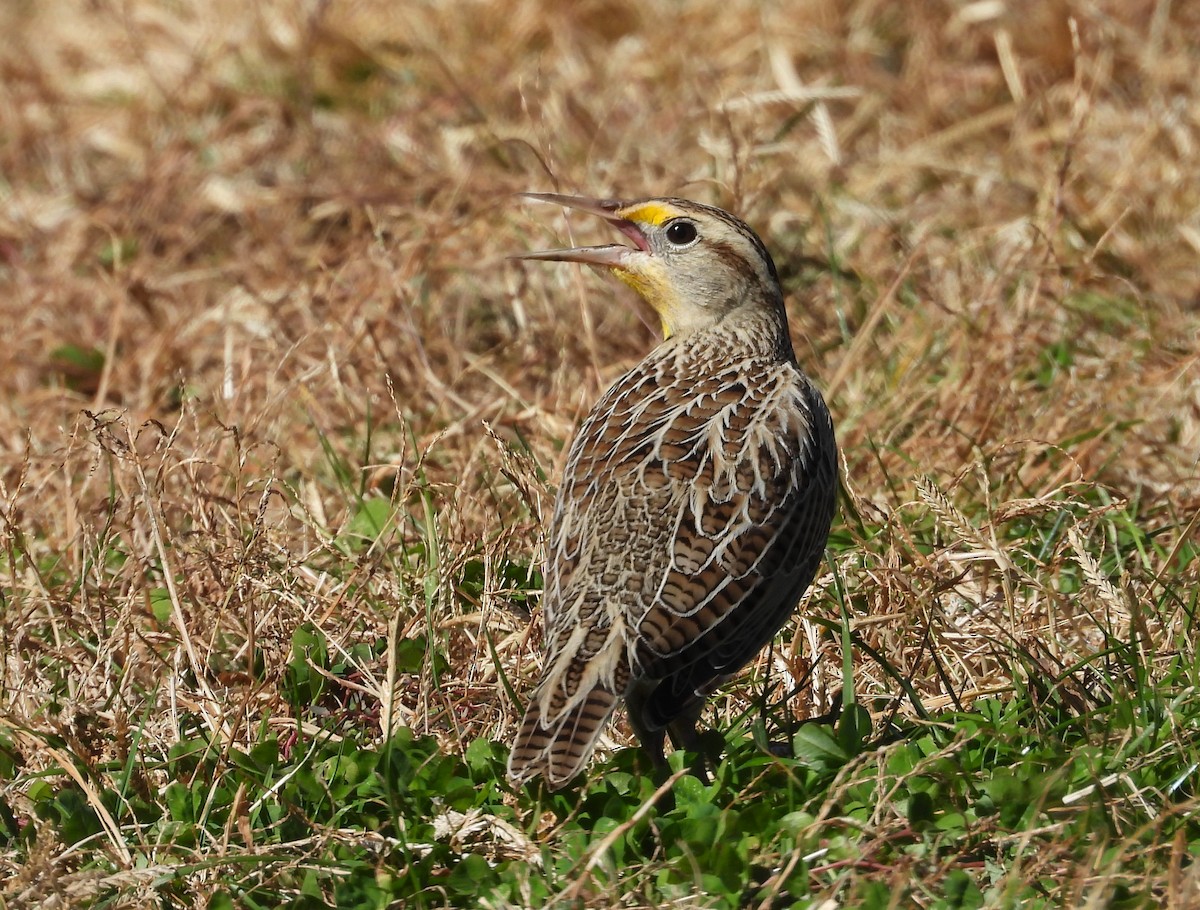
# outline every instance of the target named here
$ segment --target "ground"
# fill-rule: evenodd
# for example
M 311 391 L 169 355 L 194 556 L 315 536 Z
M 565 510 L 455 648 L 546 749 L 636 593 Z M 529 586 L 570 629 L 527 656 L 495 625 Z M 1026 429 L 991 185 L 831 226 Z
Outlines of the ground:
M 749 2 L 266 0 L 11 0 L 0 11 L 0 306 L 10 340 L 0 351 L 0 904 L 6 907 L 527 906 L 1197 906 L 1199 705 L 1194 626 L 1200 563 L 1200 6 L 1181 2 Z M 527 249 L 613 239 L 590 219 L 520 201 L 520 191 L 685 196 L 732 210 L 758 230 L 780 268 L 797 353 L 830 402 L 842 452 L 843 493 L 825 570 L 773 649 L 715 697 L 705 718 L 724 754 L 706 785 L 677 754 L 669 778 L 645 768 L 619 720 L 584 780 L 557 795 L 504 783 L 503 759 L 540 663 L 540 536 L 571 432 L 603 389 L 656 343 L 655 328 L 628 291 L 580 267 L 505 260 Z M 791 741 L 795 758 L 764 752 L 766 740 Z M 810 723 L 842 700 L 838 723 Z

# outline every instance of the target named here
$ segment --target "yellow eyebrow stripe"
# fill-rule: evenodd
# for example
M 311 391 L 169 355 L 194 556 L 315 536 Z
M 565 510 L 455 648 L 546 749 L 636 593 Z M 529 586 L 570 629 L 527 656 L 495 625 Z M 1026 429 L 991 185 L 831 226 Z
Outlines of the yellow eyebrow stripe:
M 638 223 L 644 223 L 654 226 L 658 226 L 679 214 L 672 209 L 659 203 L 650 202 L 619 212 L 621 218 Z

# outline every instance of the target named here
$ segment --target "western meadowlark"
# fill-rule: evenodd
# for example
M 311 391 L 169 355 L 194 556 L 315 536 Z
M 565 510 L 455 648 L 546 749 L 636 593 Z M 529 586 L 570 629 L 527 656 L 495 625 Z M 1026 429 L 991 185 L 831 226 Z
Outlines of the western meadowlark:
M 772 640 L 811 583 L 822 556 L 835 506 L 837 453 L 831 418 L 822 397 L 796 362 L 775 266 L 763 243 L 745 223 L 720 209 L 677 198 L 608 201 L 553 194 L 526 194 L 531 198 L 601 215 L 633 243 L 531 252 L 514 258 L 575 262 L 605 267 L 644 298 L 661 318 L 664 341 L 609 389 L 588 415 L 570 448 L 546 542 L 544 589 L 545 658 L 542 678 L 530 700 L 509 760 L 508 776 L 515 785 L 541 773 L 551 788 L 563 786 L 580 771 L 611 712 L 625 698 L 632 727 L 651 758 L 661 764 L 666 731 L 677 748 L 693 748 L 703 700 Z

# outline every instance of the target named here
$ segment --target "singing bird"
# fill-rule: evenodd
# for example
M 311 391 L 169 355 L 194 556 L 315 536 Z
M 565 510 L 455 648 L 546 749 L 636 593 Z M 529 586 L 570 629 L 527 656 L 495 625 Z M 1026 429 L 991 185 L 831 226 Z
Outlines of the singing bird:
M 551 194 L 526 194 L 529 198 L 599 215 L 632 243 L 527 252 L 513 258 L 583 263 L 607 269 L 641 296 L 660 317 L 664 341 L 614 384 L 591 410 L 570 447 L 546 541 L 543 610 L 546 648 L 541 680 L 531 696 L 509 759 L 508 776 L 514 786 L 540 774 L 551 788 L 562 787 L 581 771 L 612 711 L 624 699 L 632 728 L 654 763 L 663 763 L 666 733 L 677 748 L 695 749 L 697 722 L 706 698 L 768 644 L 793 612 L 819 567 L 835 508 L 838 456 L 831 417 L 820 393 L 796 362 L 776 268 L 762 241 L 744 222 L 720 209 L 675 197 L 617 201 Z

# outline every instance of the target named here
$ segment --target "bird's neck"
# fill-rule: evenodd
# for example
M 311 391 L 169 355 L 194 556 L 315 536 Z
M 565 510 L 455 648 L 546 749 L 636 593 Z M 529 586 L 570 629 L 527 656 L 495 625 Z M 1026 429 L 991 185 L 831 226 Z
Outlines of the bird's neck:
M 742 301 L 727 307 L 714 321 L 678 329 L 663 342 L 663 346 L 693 347 L 698 346 L 774 360 L 795 362 L 795 356 L 790 337 L 786 314 L 781 297 L 775 294 L 773 297 Z

